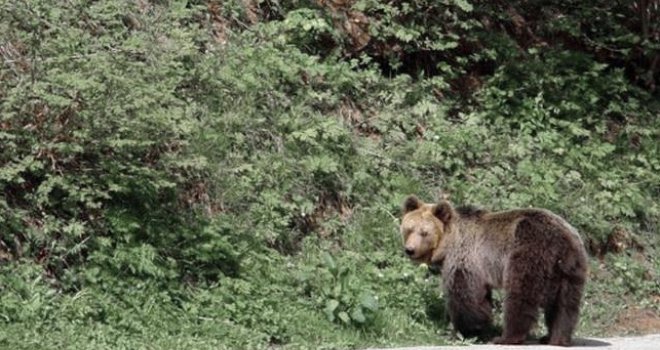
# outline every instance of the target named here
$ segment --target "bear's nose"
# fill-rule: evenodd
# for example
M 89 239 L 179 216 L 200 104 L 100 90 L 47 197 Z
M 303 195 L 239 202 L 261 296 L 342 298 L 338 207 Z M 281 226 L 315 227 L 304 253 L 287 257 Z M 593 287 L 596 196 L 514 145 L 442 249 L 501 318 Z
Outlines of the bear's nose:
M 415 252 L 414 249 L 409 248 L 405 248 L 405 252 L 408 256 L 412 256 Z

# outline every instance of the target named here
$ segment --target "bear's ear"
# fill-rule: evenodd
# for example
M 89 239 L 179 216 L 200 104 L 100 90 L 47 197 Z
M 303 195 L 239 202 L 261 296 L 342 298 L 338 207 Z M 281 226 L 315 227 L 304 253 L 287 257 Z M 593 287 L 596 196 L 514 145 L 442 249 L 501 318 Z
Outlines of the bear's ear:
M 440 220 L 444 223 L 448 223 L 452 218 L 454 215 L 454 210 L 452 206 L 449 202 L 445 201 L 441 201 L 440 203 L 436 204 L 433 208 L 433 214 Z
M 412 195 L 408 197 L 407 197 L 403 205 L 403 214 L 407 214 L 407 213 L 415 210 L 421 207 L 423 204 L 416 196 Z

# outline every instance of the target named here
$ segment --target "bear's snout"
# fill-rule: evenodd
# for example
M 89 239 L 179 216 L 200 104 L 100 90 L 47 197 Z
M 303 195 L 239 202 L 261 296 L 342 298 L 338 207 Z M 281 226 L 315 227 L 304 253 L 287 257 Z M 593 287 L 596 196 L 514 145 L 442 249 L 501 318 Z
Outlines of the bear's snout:
M 413 256 L 415 252 L 415 250 L 411 248 L 406 247 L 405 249 L 405 253 L 409 256 Z

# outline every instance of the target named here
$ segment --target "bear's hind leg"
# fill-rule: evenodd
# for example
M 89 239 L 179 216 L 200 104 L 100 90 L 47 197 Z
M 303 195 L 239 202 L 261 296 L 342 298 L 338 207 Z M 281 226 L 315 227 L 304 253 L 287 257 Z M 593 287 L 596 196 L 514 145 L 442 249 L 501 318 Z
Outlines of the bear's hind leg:
M 561 346 L 570 346 L 572 334 L 578 321 L 580 303 L 584 281 L 573 282 L 566 280 L 562 282 L 555 306 L 554 314 L 548 325 L 549 334 L 547 344 Z
M 542 298 L 544 285 L 543 274 L 534 263 L 535 258 L 533 250 L 528 250 L 524 247 L 512 253 L 505 269 L 504 330 L 502 336 L 492 340 L 497 344 L 521 344 L 525 341 L 530 330 L 536 324 L 538 313 Z
M 548 334 L 540 338 L 539 341 L 542 344 L 548 344 L 552 336 L 553 328 L 557 314 L 557 308 L 556 302 L 555 300 L 544 309 L 545 322 L 548 332 Z
M 498 337 L 492 341 L 496 344 L 522 344 L 526 339 L 528 334 L 532 327 L 536 323 L 539 304 L 538 298 L 522 294 L 509 292 L 505 297 L 504 304 L 504 328 L 502 336 Z

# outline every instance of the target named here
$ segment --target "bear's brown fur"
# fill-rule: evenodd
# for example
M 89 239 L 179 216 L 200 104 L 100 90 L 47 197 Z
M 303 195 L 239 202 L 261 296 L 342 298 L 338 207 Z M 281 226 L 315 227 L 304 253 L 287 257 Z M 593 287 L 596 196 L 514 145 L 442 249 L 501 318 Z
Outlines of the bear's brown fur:
M 569 346 L 579 313 L 580 304 L 587 273 L 588 263 L 585 248 L 576 230 L 558 215 L 543 209 L 522 209 L 498 212 L 490 212 L 469 207 L 455 208 L 446 200 L 435 204 L 423 203 L 413 195 L 404 201 L 401 225 L 405 252 L 415 263 L 440 264 L 450 319 L 456 330 L 466 337 L 485 337 L 492 329 L 492 288 L 503 288 L 505 292 L 503 334 L 492 341 L 498 344 L 522 344 L 536 321 L 539 307 L 544 309 L 545 320 L 549 333 L 540 341 L 554 345 Z

